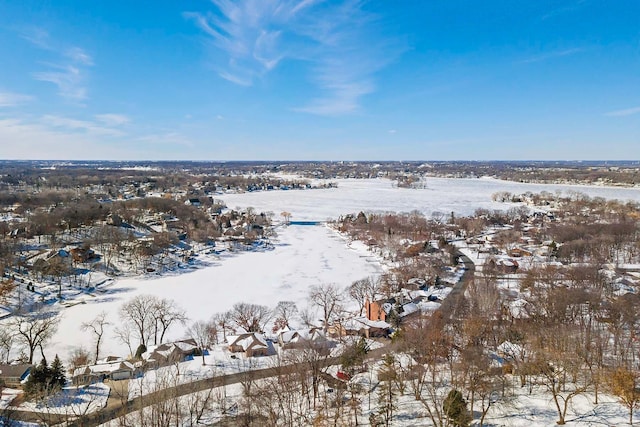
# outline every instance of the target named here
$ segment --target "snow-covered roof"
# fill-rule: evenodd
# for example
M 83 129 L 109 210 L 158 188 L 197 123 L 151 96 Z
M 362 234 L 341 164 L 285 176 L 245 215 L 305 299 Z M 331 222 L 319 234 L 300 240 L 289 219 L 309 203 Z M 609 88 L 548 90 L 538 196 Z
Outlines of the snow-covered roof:
M 400 317 L 404 317 L 416 312 L 419 311 L 418 305 L 412 302 L 402 305 L 402 313 L 399 313 Z
M 517 344 L 512 343 L 509 341 L 505 341 L 497 347 L 498 352 L 502 353 L 505 357 L 510 358 L 516 360 L 522 360 L 526 355 L 526 350 L 521 346 Z
M 373 321 L 364 316 L 344 320 L 342 324 L 343 327 L 348 330 L 357 330 L 374 328 L 387 329 L 392 327 L 389 323 L 382 321 Z
M 245 351 L 251 348 L 268 348 L 268 344 L 264 335 L 257 333 L 251 333 L 247 334 L 242 334 L 238 336 L 227 336 L 227 340 L 231 345 L 235 346 L 239 346 Z
M 88 373 L 95 374 L 99 375 L 102 374 L 112 373 L 119 370 L 126 370 L 131 371 L 135 370 L 135 366 L 130 362 L 121 360 L 110 363 L 104 363 L 92 365 L 85 366 L 77 368 L 73 371 L 73 376 L 76 376 Z
M 280 340 L 284 343 L 295 343 L 303 341 L 314 341 L 326 339 L 324 332 L 316 328 L 311 328 L 309 329 L 298 330 L 290 331 L 285 331 L 280 334 Z

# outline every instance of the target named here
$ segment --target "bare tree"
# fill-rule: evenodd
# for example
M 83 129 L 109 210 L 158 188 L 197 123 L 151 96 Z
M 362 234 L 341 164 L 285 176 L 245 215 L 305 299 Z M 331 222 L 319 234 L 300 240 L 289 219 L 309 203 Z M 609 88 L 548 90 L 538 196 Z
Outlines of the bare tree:
M 633 426 L 633 411 L 640 406 L 640 390 L 638 387 L 638 374 L 635 372 L 627 368 L 619 368 L 612 373 L 609 379 L 611 390 L 611 392 L 619 398 L 621 402 L 629 411 L 629 424 Z
M 14 333 L 11 329 L 7 328 L 0 328 L 0 361 L 4 360 L 5 363 L 9 363 L 9 359 L 14 340 Z
M 147 341 L 151 334 L 155 321 L 153 314 L 156 301 L 156 297 L 149 295 L 138 295 L 122 305 L 120 311 L 123 321 L 130 324 L 133 333 L 137 334 L 140 344 L 146 347 Z
M 289 323 L 292 318 L 298 311 L 296 304 L 292 301 L 280 301 L 276 306 L 274 313 L 275 320 L 274 331 L 281 328 L 290 327 Z
M 32 364 L 35 350 L 39 347 L 41 348 L 55 333 L 58 323 L 58 319 L 55 313 L 51 312 L 38 312 L 22 315 L 16 315 L 12 320 L 11 327 L 14 331 L 17 342 L 25 346 L 28 351 L 28 363 Z
M 82 330 L 89 331 L 94 335 L 95 339 L 95 353 L 94 363 L 98 362 L 101 342 L 104 332 L 104 327 L 111 324 L 106 320 L 107 314 L 104 310 L 93 319 L 91 321 L 82 323 L 81 328 Z
M 348 289 L 349 296 L 357 303 L 360 308 L 360 315 L 362 315 L 366 301 L 374 301 L 379 291 L 379 281 L 370 277 L 365 279 L 357 280 L 351 284 Z
M 206 365 L 205 358 L 205 348 L 210 348 L 216 341 L 217 330 L 214 322 L 196 321 L 188 328 L 187 333 L 191 338 L 195 339 L 200 349 L 202 357 L 202 365 Z
M 222 329 L 223 335 L 223 342 L 226 341 L 226 333 L 229 328 L 231 320 L 229 312 L 221 312 L 223 313 L 218 313 L 213 316 L 212 319 L 213 322 Z
M 158 344 L 158 331 L 160 334 L 160 338 L 159 343 L 163 343 L 165 335 L 170 326 L 176 323 L 180 323 L 184 324 L 186 322 L 187 318 L 185 311 L 177 306 L 177 303 L 173 300 L 165 298 L 159 299 L 156 298 L 153 306 L 153 310 L 152 314 L 155 322 L 154 327 L 154 344 Z
M 324 326 L 324 331 L 326 332 L 330 323 L 335 315 L 340 312 L 343 299 L 342 293 L 339 287 L 335 284 L 326 284 L 318 286 L 313 286 L 310 290 L 309 295 L 309 299 L 311 303 L 319 307 L 322 311 Z
M 131 325 L 128 323 L 124 323 L 119 327 L 115 327 L 114 333 L 117 339 L 128 347 L 130 355 L 133 355 L 132 342 L 132 336 Z
M 237 326 L 242 328 L 248 332 L 259 332 L 263 331 L 266 324 L 269 320 L 271 316 L 271 312 L 268 307 L 256 304 L 242 303 L 236 303 L 230 311 L 229 314 L 230 318 Z

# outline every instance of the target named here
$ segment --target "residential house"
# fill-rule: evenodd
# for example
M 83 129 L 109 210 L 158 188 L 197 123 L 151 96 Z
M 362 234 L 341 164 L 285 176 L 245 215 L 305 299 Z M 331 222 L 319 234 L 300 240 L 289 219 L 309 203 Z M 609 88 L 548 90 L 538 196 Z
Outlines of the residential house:
M 53 262 L 59 262 L 63 264 L 71 265 L 72 259 L 71 254 L 67 251 L 63 249 L 56 250 L 49 252 L 46 256 L 46 260 L 49 264 Z
M 202 350 L 199 347 L 194 339 L 188 339 L 175 342 L 162 344 L 155 347 L 150 347 L 142 356 L 143 359 L 146 365 L 153 368 L 170 365 L 170 364 L 183 361 L 194 356 L 200 355 Z
M 96 254 L 91 248 L 87 246 L 88 247 L 78 247 L 71 249 L 70 253 L 74 262 L 84 263 L 93 259 L 96 258 Z
M 108 358 L 96 364 L 78 367 L 72 371 L 72 383 L 75 385 L 84 385 L 107 380 L 126 380 L 134 378 L 141 373 L 141 367 L 131 362 L 120 359 L 113 360 L 113 358 Z
M 493 257 L 486 260 L 484 268 L 488 271 L 493 271 L 504 274 L 512 274 L 517 272 L 519 265 L 517 261 L 513 259 L 504 257 L 496 258 Z
M 246 333 L 235 336 L 227 336 L 227 341 L 229 344 L 228 351 L 235 353 L 244 352 L 247 357 L 266 356 L 272 353 L 273 349 L 269 344 L 263 334 L 257 333 Z
M 33 365 L 29 364 L 18 364 L 14 365 L 4 364 L 0 364 L 0 381 L 5 387 L 12 388 L 22 388 L 22 386 L 28 377 Z
M 328 329 L 329 334 L 336 337 L 340 337 L 349 335 L 354 336 L 361 336 L 366 338 L 383 337 L 388 337 L 391 331 L 392 327 L 389 323 L 382 321 L 374 321 L 370 320 L 366 317 L 362 316 L 344 320 L 341 322 L 331 325 Z
M 323 331 L 317 328 L 312 328 L 308 329 L 291 331 L 284 331 L 278 334 L 278 344 L 284 349 L 307 348 L 313 348 L 317 350 L 328 351 L 331 343 L 326 337 Z
M 365 306 L 366 316 L 368 320 L 375 321 L 385 321 L 388 312 L 382 307 L 388 303 L 384 300 L 375 301 L 371 302 L 369 300 L 365 300 Z

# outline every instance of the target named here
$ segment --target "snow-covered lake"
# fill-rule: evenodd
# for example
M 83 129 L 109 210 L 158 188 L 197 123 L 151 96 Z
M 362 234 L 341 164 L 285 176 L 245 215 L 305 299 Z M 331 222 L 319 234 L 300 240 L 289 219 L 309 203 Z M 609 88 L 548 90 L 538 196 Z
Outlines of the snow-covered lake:
M 102 310 L 108 311 L 111 325 L 107 331 L 102 354 L 125 355 L 127 348 L 113 337 L 113 329 L 119 322 L 118 310 L 121 304 L 137 294 L 150 294 L 173 299 L 184 309 L 192 320 L 207 320 L 215 313 L 228 310 L 234 303 L 242 301 L 274 307 L 280 300 L 291 300 L 304 307 L 309 286 L 325 283 L 335 283 L 343 287 L 358 279 L 379 273 L 381 266 L 366 254 L 348 247 L 345 241 L 325 227 L 305 226 L 291 226 L 278 229 L 278 239 L 274 251 L 242 253 L 232 257 L 225 257 L 211 266 L 183 274 L 168 275 L 154 279 L 122 279 L 110 286 L 109 292 L 86 300 L 86 304 L 81 304 L 62 310 L 60 327 L 48 350 L 52 354 L 57 353 L 64 359 L 68 357 L 72 349 L 81 346 L 88 349 L 92 347 L 90 334 L 80 331 L 80 324 L 91 319 Z M 427 189 L 397 189 L 389 180 L 339 180 L 337 189 L 276 191 L 224 195 L 220 196 L 231 208 L 252 206 L 258 211 L 273 211 L 277 220 L 281 211 L 290 211 L 293 220 L 322 220 L 360 211 L 409 211 L 418 210 L 428 215 L 435 211 L 463 215 L 472 214 L 477 208 L 504 209 L 510 205 L 493 202 L 490 195 L 502 190 L 514 193 L 549 191 L 580 192 L 593 196 L 640 201 L 640 189 L 559 185 L 520 184 L 489 179 L 454 179 L 432 178 L 427 181 Z M 182 338 L 183 328 L 170 329 L 169 339 Z
M 320 220 L 334 219 L 343 214 L 365 211 L 384 212 L 408 212 L 417 210 L 428 216 L 437 211 L 446 214 L 454 212 L 458 215 L 472 215 L 477 208 L 496 209 L 507 209 L 509 204 L 492 202 L 491 195 L 504 190 L 518 195 L 527 191 L 537 193 L 544 191 L 566 195 L 578 192 L 594 197 L 613 199 L 640 201 L 640 188 L 625 188 L 578 185 L 562 185 L 528 184 L 504 181 L 493 179 L 474 179 L 428 178 L 424 189 L 413 189 L 397 188 L 392 181 L 381 179 L 358 180 L 354 179 L 338 180 L 338 188 L 315 190 L 300 190 L 255 192 L 220 196 L 230 208 L 251 206 L 260 211 L 272 211 L 277 219 L 282 211 L 290 212 L 293 220 Z
M 364 277 L 379 274 L 380 267 L 376 260 L 366 254 L 347 248 L 347 242 L 325 226 L 290 226 L 278 229 L 278 237 L 273 250 L 261 252 L 244 252 L 236 255 L 223 257 L 211 266 L 180 274 L 167 275 L 154 279 L 144 279 L 129 278 L 119 280 L 109 287 L 107 293 L 86 299 L 86 303 L 63 309 L 58 332 L 49 350 L 66 356 L 76 347 L 92 348 L 90 335 L 80 330 L 79 325 L 90 320 L 103 310 L 108 312 L 111 325 L 108 330 L 102 354 L 124 355 L 128 353 L 127 348 L 113 337 L 113 327 L 119 323 L 118 311 L 123 302 L 138 294 L 150 294 L 175 300 L 179 306 L 185 309 L 191 320 L 207 320 L 215 313 L 226 311 L 237 302 L 249 302 L 273 307 L 281 300 L 295 301 L 301 309 L 305 306 L 309 288 L 314 285 L 333 283 L 344 286 Z M 183 338 L 183 328 L 170 329 L 169 339 Z

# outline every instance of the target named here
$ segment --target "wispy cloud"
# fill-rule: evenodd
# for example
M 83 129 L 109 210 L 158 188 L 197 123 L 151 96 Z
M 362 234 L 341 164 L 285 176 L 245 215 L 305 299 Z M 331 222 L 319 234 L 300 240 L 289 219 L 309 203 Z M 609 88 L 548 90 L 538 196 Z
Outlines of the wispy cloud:
M 64 51 L 64 56 L 72 60 L 74 63 L 79 64 L 90 66 L 94 65 L 92 57 L 89 55 L 82 49 L 78 47 L 72 47 Z
M 8 92 L 0 92 L 0 107 L 10 107 L 22 104 L 30 101 L 34 98 L 32 96 L 23 94 Z
M 80 123 L 71 124 L 71 128 L 58 121 L 58 125 L 49 124 L 48 121 L 56 123 L 57 119 L 50 118 L 0 118 L 0 139 L 3 143 L 3 157 L 10 159 L 31 159 L 35 158 L 52 159 L 115 159 L 122 158 L 131 152 L 135 147 L 127 146 L 126 150 L 122 150 L 123 144 L 115 143 L 112 137 L 99 131 L 95 132 Z M 110 143 L 105 143 L 106 139 Z
M 110 136 L 117 137 L 122 136 L 125 134 L 120 130 L 94 121 L 82 120 L 56 115 L 46 115 L 41 118 L 40 123 L 51 128 L 62 129 L 69 131 L 79 132 L 97 136 Z
M 185 13 L 206 35 L 218 52 L 223 52 L 227 60 L 216 70 L 222 78 L 239 85 L 250 86 L 277 67 L 284 60 L 296 60 L 310 65 L 311 71 L 308 77 L 322 91 L 319 97 L 294 110 L 323 115 L 338 115 L 357 111 L 362 97 L 376 90 L 374 74 L 398 56 L 402 50 L 385 39 L 378 30 L 376 17 L 363 9 L 363 2 L 355 0 L 345 0 L 335 3 L 330 3 L 319 0 L 241 0 L 237 1 L 221 0 L 212 0 L 216 10 L 208 13 Z
M 37 27 L 25 27 L 18 30 L 20 36 L 24 39 L 28 41 L 32 44 L 40 48 L 48 50 L 52 49 L 50 44 L 50 40 L 49 33 L 45 30 L 41 28 Z
M 638 114 L 640 114 L 640 107 L 632 107 L 634 108 L 622 109 L 624 110 L 619 110 L 608 112 L 604 114 L 605 116 L 618 117 L 628 116 Z
M 120 114 L 115 114 L 112 113 L 108 114 L 99 114 L 94 117 L 100 122 L 108 126 L 121 126 L 127 124 L 131 122 L 130 118 L 124 115 Z
M 93 58 L 81 48 L 76 46 L 64 46 L 53 40 L 45 30 L 34 27 L 21 30 L 21 36 L 35 46 L 51 53 L 57 58 L 52 62 L 42 62 L 46 70 L 32 73 L 32 77 L 37 80 L 51 83 L 57 86 L 59 96 L 76 101 L 86 100 L 87 96 L 86 79 L 87 81 L 88 68 L 94 65 Z
M 572 55 L 580 53 L 585 51 L 587 49 L 581 48 L 571 48 L 569 49 L 559 50 L 547 52 L 542 54 L 530 57 L 518 62 L 522 63 L 534 63 Z
M 577 1 L 565 3 L 561 3 L 563 6 L 551 10 L 539 18 L 542 20 L 546 20 L 567 13 L 572 13 L 580 9 L 588 0 L 577 0 Z
M 121 125 L 132 122 L 125 116 L 118 114 L 101 114 L 88 119 L 51 114 L 51 115 L 36 116 L 24 115 L 12 117 L 0 117 L 0 141 L 3 141 L 3 157 L 10 159 L 32 159 L 36 156 L 45 159 L 96 159 L 175 158 L 194 146 L 193 142 L 178 131 L 161 129 L 153 133 L 145 133 L 142 129 L 128 128 L 126 133 Z
M 66 65 L 48 64 L 49 71 L 36 72 L 32 73 L 34 79 L 55 84 L 58 88 L 58 93 L 63 97 L 79 101 L 87 99 L 87 90 L 84 84 L 85 77 L 80 68 L 73 65 Z

